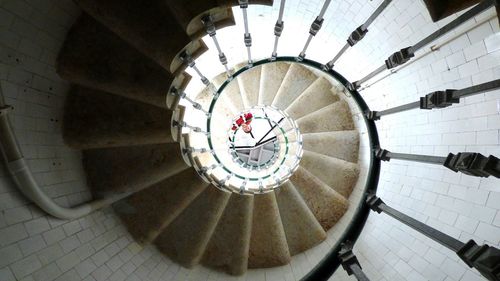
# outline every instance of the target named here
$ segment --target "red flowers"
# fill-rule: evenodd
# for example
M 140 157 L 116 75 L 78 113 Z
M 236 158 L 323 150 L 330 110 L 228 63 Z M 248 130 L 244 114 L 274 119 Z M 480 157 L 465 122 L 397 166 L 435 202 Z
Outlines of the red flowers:
M 233 121 L 233 125 L 232 129 L 233 131 L 237 130 L 240 126 L 244 124 L 248 125 L 251 123 L 253 116 L 251 113 L 247 113 L 240 115 L 240 116 L 234 123 Z

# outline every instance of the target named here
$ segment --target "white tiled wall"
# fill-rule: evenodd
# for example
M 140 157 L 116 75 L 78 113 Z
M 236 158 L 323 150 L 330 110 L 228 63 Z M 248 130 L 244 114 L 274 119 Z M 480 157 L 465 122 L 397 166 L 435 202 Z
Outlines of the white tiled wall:
M 22 148 L 38 181 L 50 195 L 63 205 L 73 205 L 86 201 L 89 197 L 82 174 L 79 153 L 64 147 L 60 134 L 61 111 L 68 85 L 55 74 L 54 61 L 67 29 L 79 13 L 71 0 L 0 0 L 0 78 L 6 103 L 16 107 L 11 119 Z M 3 167 L 0 172 L 0 280 L 213 280 L 231 279 L 199 267 L 192 270 L 183 269 L 166 259 L 153 248 L 143 248 L 135 244 L 109 208 L 76 221 L 60 221 L 47 216 L 18 194 Z M 481 179 L 453 173 L 437 166 L 392 161 L 383 163 L 379 194 L 385 202 L 401 211 L 463 241 L 472 238 L 477 242 L 500 246 L 500 186 L 497 178 Z M 470 31 L 386 79 L 370 87 L 362 93 L 372 109 L 379 110 L 413 101 L 431 91 L 470 86 L 500 77 L 500 35 L 497 20 L 492 20 Z M 430 154 L 443 156 L 450 152 L 473 151 L 500 156 L 499 136 L 500 124 L 500 92 L 496 91 L 468 98 L 447 109 L 421 112 L 417 110 L 383 118 L 378 124 L 382 146 L 393 151 Z M 366 273 L 374 280 L 481 280 L 474 271 L 467 268 L 453 253 L 385 215 L 373 213 L 354 249 Z M 347 53 L 336 65 L 336 69 L 351 80 L 357 80 L 380 65 L 394 51 L 413 44 L 454 17 L 436 24 L 431 22 L 421 0 L 397 0 L 374 23 L 365 39 Z M 346 0 L 333 2 L 326 14 L 323 28 L 312 42 L 306 57 L 326 63 L 344 43 L 349 33 L 366 19 L 381 1 Z M 278 51 L 278 55 L 298 55 L 311 25 L 323 2 L 318 0 L 288 0 L 285 15 L 285 27 Z M 272 8 L 250 6 L 249 10 L 254 56 L 261 59 L 271 53 L 274 26 L 280 1 Z M 291 266 L 262 271 L 251 271 L 239 280 L 295 280 L 303 275 L 302 267 L 309 262 L 304 256 L 293 260 Z M 230 62 L 244 61 L 242 29 L 240 25 L 217 33 Z M 200 59 L 199 69 L 211 71 L 207 64 L 219 65 L 216 55 Z M 340 269 L 332 280 L 350 279 Z M 241 23 L 241 12 L 235 8 L 236 21 Z M 478 21 L 494 13 L 490 11 L 474 20 Z M 325 252 L 316 252 L 319 258 Z
M 69 85 L 58 77 L 54 70 L 56 56 L 69 28 L 81 11 L 70 0 L 0 0 L 0 80 L 5 103 L 15 107 L 10 119 L 24 154 L 38 182 L 49 195 L 62 205 L 76 205 L 86 201 L 90 198 L 82 172 L 80 153 L 64 146 L 60 132 L 64 99 Z M 0 281 L 22 280 L 26 281 L 117 280 L 147 280 L 147 276 L 173 276 L 179 269 L 177 265 L 170 265 L 156 250 L 139 246 L 131 238 L 110 209 L 96 212 L 86 217 L 72 221 L 58 220 L 46 215 L 18 193 L 2 163 L 0 167 Z
M 462 241 L 473 239 L 479 244 L 484 243 L 498 247 L 500 243 L 500 181 L 495 178 L 482 179 L 454 173 L 442 167 L 398 161 L 383 162 L 379 195 L 389 205 Z M 500 157 L 499 135 L 500 123 L 500 91 L 494 91 L 463 99 L 458 105 L 440 110 L 426 111 L 416 110 L 385 117 L 377 123 L 383 147 L 391 151 L 442 156 L 452 153 L 470 151 Z M 494 19 L 479 26 L 425 57 L 386 79 L 363 91 L 363 95 L 373 110 L 380 110 L 414 101 L 432 91 L 465 87 L 500 78 L 500 52 L 498 20 Z M 371 213 L 367 226 L 356 246 L 356 252 L 363 266 L 373 280 L 482 280 L 474 271 L 469 269 L 454 253 L 387 216 Z M 358 79 L 375 67 L 397 49 L 411 45 L 445 23 L 433 24 L 426 14 L 421 1 L 396 1 L 383 16 L 383 20 L 377 20 L 371 30 L 377 32 L 377 39 L 369 33 L 364 41 L 346 54 L 338 64 L 338 70 L 354 81 Z M 405 34 L 390 32 L 386 25 L 402 30 L 409 28 L 415 35 L 408 39 Z M 491 9 L 473 20 L 478 21 L 495 14 Z M 398 23 L 399 15 L 407 15 L 407 24 Z M 368 48 L 370 57 L 362 56 L 367 62 L 360 62 L 359 58 Z M 355 68 L 348 61 L 355 61 L 359 63 Z M 346 274 L 338 271 L 338 277 Z M 399 38 L 392 42 L 391 37 Z M 426 30 L 421 35 L 419 30 Z

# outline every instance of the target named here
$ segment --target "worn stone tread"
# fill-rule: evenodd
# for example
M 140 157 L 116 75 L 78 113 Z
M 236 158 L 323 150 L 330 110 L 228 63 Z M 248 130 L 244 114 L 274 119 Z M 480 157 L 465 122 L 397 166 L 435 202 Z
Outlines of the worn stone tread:
M 284 78 L 288 71 L 290 64 L 285 62 L 276 62 L 262 65 L 259 94 L 258 105 L 271 105 L 281 85 Z
M 177 22 L 175 17 L 167 5 L 167 1 L 157 0 L 146 1 L 126 0 L 109 0 L 105 1 L 95 0 L 74 0 L 80 7 L 123 39 L 159 64 L 164 68 L 173 74 L 177 69 L 171 69 L 171 64 L 175 56 L 187 45 L 191 42 L 191 39 L 186 33 L 182 26 Z
M 316 111 L 335 102 L 339 101 L 339 97 L 332 90 L 332 86 L 330 82 L 324 78 L 320 77 L 315 81 L 294 101 L 290 104 L 286 110 L 290 117 L 296 120 L 303 116 Z
M 291 255 L 295 255 L 315 246 L 326 239 L 326 234 L 322 227 L 301 196 L 293 184 L 289 181 L 280 187 L 278 191 L 276 191 L 276 196 L 285 233 L 289 250 Z
M 56 64 L 57 73 L 64 79 L 90 88 L 97 89 L 153 105 L 166 108 L 165 94 L 173 83 L 179 86 L 183 83 L 174 83 L 175 77 L 148 57 L 143 54 L 87 14 L 83 14 L 71 28 L 59 53 Z
M 157 183 L 184 170 L 188 167 L 182 159 L 180 148 L 178 143 L 170 143 L 166 144 L 160 144 L 98 149 L 83 150 L 83 164 L 87 178 L 87 182 L 95 197 L 100 197 L 119 192 L 137 191 Z
M 242 97 L 239 83 L 237 79 L 234 79 L 228 83 L 221 94 L 220 99 L 221 97 L 221 102 L 225 103 L 230 109 L 233 114 L 232 118 L 244 110 L 245 108 Z M 214 78 L 213 81 L 214 85 L 218 88 L 225 82 L 227 78 L 227 74 L 224 72 Z
M 190 168 L 160 182 L 139 192 L 134 194 L 129 197 L 114 204 L 114 208 L 135 240 L 143 244 L 147 244 L 151 242 L 202 192 L 209 185 L 196 174 L 195 170 Z
M 269 193 L 256 195 L 254 196 L 254 206 L 252 230 L 249 252 L 248 268 L 269 268 L 284 265 L 289 263 L 291 259 L 281 219 L 277 202 L 273 191 Z
M 261 66 L 257 66 L 248 70 L 238 76 L 237 79 L 240 86 L 242 96 L 245 107 L 249 109 L 253 106 L 257 105 L 258 101 L 260 85 L 261 71 Z
M 246 272 L 248 264 L 248 260 L 253 211 L 254 199 L 254 195 L 247 195 L 232 194 L 214 233 L 206 249 L 202 263 L 207 266 L 222 270 L 234 275 L 240 275 Z
M 348 103 L 344 101 L 338 101 L 321 109 L 300 118 L 297 121 L 301 134 L 322 132 L 339 131 L 351 130 L 355 129 Z
M 276 95 L 272 103 L 272 105 L 280 109 L 284 110 L 312 84 L 318 77 L 311 71 L 297 63 L 292 63 L 286 74 Z
M 206 190 L 195 199 L 155 240 L 155 244 L 160 251 L 184 267 L 191 268 L 199 263 L 202 258 L 206 248 L 215 229 L 221 217 L 231 193 L 223 192 L 210 185 Z
M 326 231 L 334 226 L 347 210 L 349 202 L 345 198 L 301 166 L 295 173 L 290 179 L 293 184 L 299 192 L 306 203 L 322 227 Z
M 111 147 L 139 145 L 164 143 L 173 142 L 170 131 L 170 121 L 172 112 L 158 107 L 124 98 L 113 94 L 76 86 L 69 91 L 64 109 L 63 130 L 63 136 L 65 143 L 73 148 L 80 149 L 102 148 Z
M 304 134 L 302 135 L 303 139 L 303 149 L 332 157 L 333 157 L 354 163 L 358 162 L 359 148 L 359 133 L 355 130 L 351 130 L 349 131 L 339 131 Z
M 347 198 L 348 198 L 357 182 L 359 174 L 359 169 L 358 165 L 350 162 L 309 151 L 304 151 L 303 157 L 301 160 L 300 165 L 306 169 L 340 194 Z

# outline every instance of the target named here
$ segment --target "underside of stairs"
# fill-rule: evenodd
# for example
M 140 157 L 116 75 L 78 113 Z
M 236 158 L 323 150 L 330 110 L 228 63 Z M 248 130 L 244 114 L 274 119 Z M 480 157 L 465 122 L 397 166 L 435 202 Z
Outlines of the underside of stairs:
M 206 34 L 200 18 L 210 14 L 217 29 L 235 24 L 231 8 L 239 3 L 232 0 L 197 1 L 188 4 L 183 0 L 123 1 L 74 0 L 85 11 L 71 29 L 58 56 L 57 70 L 59 75 L 73 84 L 65 105 L 63 136 L 67 145 L 82 151 L 84 168 L 93 196 L 99 198 L 118 193 L 129 192 L 134 193 L 112 206 L 133 238 L 143 245 L 153 245 L 172 260 L 189 269 L 199 264 L 234 275 L 244 274 L 248 269 L 276 267 L 288 264 L 294 256 L 314 247 L 327 239 L 327 233 L 349 209 L 349 198 L 359 178 L 359 134 L 355 127 L 349 105 L 330 82 L 299 63 L 287 62 L 273 62 L 249 69 L 228 84 L 221 98 L 221 116 L 235 116 L 254 106 L 261 105 L 273 106 L 283 111 L 296 121 L 303 138 L 303 156 L 295 173 L 274 192 L 247 195 L 225 192 L 202 179 L 181 149 L 180 141 L 196 142 L 196 138 L 184 139 L 180 129 L 170 125 L 172 120 L 182 120 L 192 112 L 168 95 L 172 87 L 183 92 L 192 77 L 184 71 L 187 66 L 178 55 L 187 51 L 195 60 L 208 49 L 200 38 Z M 204 107 L 210 102 L 211 94 L 208 87 L 192 98 Z M 211 81 L 218 87 L 228 78 L 222 73 Z M 250 4 L 272 5 L 272 0 L 250 1 Z M 232 73 L 247 65 L 240 64 L 231 69 Z M 203 156 L 198 156 L 197 161 L 202 161 Z

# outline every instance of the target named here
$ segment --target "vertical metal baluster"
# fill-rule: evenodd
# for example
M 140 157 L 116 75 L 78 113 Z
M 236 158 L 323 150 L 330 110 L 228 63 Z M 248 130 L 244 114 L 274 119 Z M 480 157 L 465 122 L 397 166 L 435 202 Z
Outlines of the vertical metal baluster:
M 242 183 L 240 187 L 240 194 L 244 194 L 246 189 L 246 186 L 249 180 L 250 179 L 246 178 L 245 179 Z
M 272 61 L 276 60 L 277 54 L 278 40 L 282 33 L 284 27 L 283 16 L 285 4 L 285 0 L 281 0 L 278 18 L 275 25 L 274 29 L 274 33 L 275 37 L 273 51 L 270 60 Z
M 472 18 L 488 9 L 495 4 L 497 0 L 483 0 L 483 1 L 459 16 L 433 33 L 418 42 L 414 45 L 400 50 L 392 54 L 385 62 L 385 64 L 379 67 L 366 76 L 352 84 L 352 89 L 359 89 L 362 84 L 386 70 L 400 66 L 406 63 L 415 56 L 415 52 L 419 50 L 431 42 L 443 36 Z
M 184 99 L 190 103 L 194 108 L 203 112 L 204 112 L 207 117 L 211 117 L 211 113 L 210 113 L 204 109 L 203 108 L 200 104 L 194 101 L 190 98 L 189 98 L 185 92 L 182 92 L 177 89 L 178 88 L 173 87 L 170 91 L 170 94 L 174 96 L 178 96 L 179 98 Z
M 247 49 L 248 60 L 248 64 L 250 67 L 253 63 L 251 53 L 252 40 L 251 35 L 249 31 L 248 22 L 247 10 L 248 6 L 248 0 L 238 0 L 240 7 L 242 10 L 244 22 L 244 31 L 245 29 L 244 38 L 244 42 Z
M 368 31 L 368 28 L 373 22 L 387 7 L 393 0 L 385 0 L 363 24 L 353 31 L 347 40 L 347 42 L 335 57 L 327 63 L 324 67 L 325 70 L 329 70 L 332 69 L 336 61 L 346 52 L 349 47 L 352 47 L 364 38 Z
M 487 177 L 492 176 L 500 178 L 500 159 L 492 155 L 487 157 L 479 153 L 467 152 L 462 152 L 457 154 L 449 153 L 446 157 L 442 157 L 426 155 L 421 155 L 401 153 L 395 153 L 384 149 L 378 148 L 375 152 L 375 156 L 382 161 L 389 161 L 392 159 L 425 163 L 430 164 L 442 165 L 447 168 L 455 172 L 461 172 L 470 176 L 483 177 Z
M 309 36 L 302 50 L 297 59 L 298 61 L 302 61 L 305 58 L 307 49 L 313 37 L 318 33 L 322 26 L 324 19 L 323 17 L 331 1 L 332 0 L 325 0 L 325 2 L 319 14 L 316 18 L 311 25 L 309 33 Z
M 216 47 L 218 52 L 219 60 L 224 67 L 228 78 L 231 77 L 228 66 L 227 67 L 228 62 L 226 56 L 222 51 L 216 36 L 216 29 L 211 15 L 206 15 L 201 18 L 201 20 L 206 29 L 207 34 L 211 37 Z
M 264 193 L 264 192 L 263 181 L 262 183 L 263 179 L 261 178 L 259 178 L 259 191 L 260 193 Z
M 218 93 L 216 87 L 211 83 L 209 81 L 201 72 L 197 67 L 195 62 L 191 55 L 184 51 L 180 55 L 180 59 L 190 67 L 199 75 L 201 80 L 203 84 L 210 88 L 214 96 L 218 96 Z
M 218 182 L 219 186 L 224 189 L 228 190 L 225 186 L 226 182 L 228 182 L 234 175 L 235 174 L 231 173 L 229 174 L 223 179 Z
M 201 129 L 200 127 L 196 127 L 188 124 L 184 121 L 173 121 L 173 126 L 180 128 L 178 129 L 184 128 L 188 128 L 195 132 L 204 134 L 207 136 L 211 134 Z
M 498 273 L 500 261 L 500 249 L 485 244 L 480 246 L 472 239 L 465 243 L 409 216 L 387 205 L 378 197 L 374 194 L 368 194 L 366 201 L 367 205 L 374 211 L 378 213 L 384 213 L 433 240 L 443 246 L 454 252 L 470 267 L 475 269 L 488 280 L 498 280 Z
M 197 67 L 195 62 L 191 55 L 184 51 L 180 55 L 180 59 L 190 67 L 199 75 L 202 82 L 204 84 L 208 86 L 210 84 L 208 79 L 203 75 Z
M 204 166 L 200 168 L 200 172 L 204 174 L 207 174 L 208 172 L 213 170 L 219 167 L 223 167 L 223 164 L 219 163 L 215 164 L 210 165 L 212 166 Z
M 441 91 L 435 91 L 426 95 L 427 96 L 420 97 L 419 101 L 414 102 L 380 111 L 369 111 L 364 113 L 366 117 L 371 120 L 379 120 L 382 116 L 401 112 L 418 108 L 428 110 L 445 108 L 451 106 L 454 104 L 460 103 L 460 99 L 474 95 L 479 94 L 498 89 L 500 88 L 500 79 L 491 81 L 458 90 L 454 89 L 449 89 Z
M 362 270 L 361 266 L 357 258 L 354 254 L 352 250 L 353 246 L 352 242 L 348 241 L 341 244 L 341 249 L 338 255 L 340 260 L 341 260 L 342 266 L 349 276 L 355 275 L 353 276 L 359 281 L 370 281 L 369 279 Z

